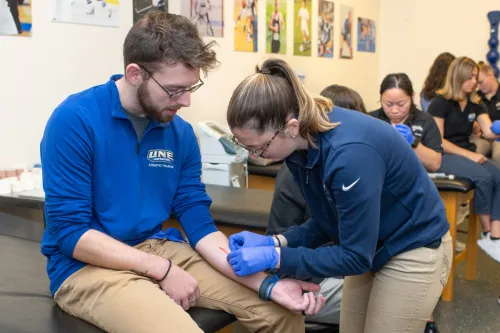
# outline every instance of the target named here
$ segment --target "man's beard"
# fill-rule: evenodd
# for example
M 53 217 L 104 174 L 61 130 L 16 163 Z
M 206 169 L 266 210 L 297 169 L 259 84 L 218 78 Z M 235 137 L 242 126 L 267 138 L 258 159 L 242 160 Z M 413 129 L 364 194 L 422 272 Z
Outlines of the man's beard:
M 138 89 L 138 100 L 143 112 L 145 113 L 147 118 L 156 121 L 160 123 L 167 123 L 172 121 L 173 117 L 164 109 L 161 110 L 153 106 L 150 96 L 149 92 L 147 91 L 146 84 L 142 83 Z M 178 109 L 176 106 L 171 109 Z

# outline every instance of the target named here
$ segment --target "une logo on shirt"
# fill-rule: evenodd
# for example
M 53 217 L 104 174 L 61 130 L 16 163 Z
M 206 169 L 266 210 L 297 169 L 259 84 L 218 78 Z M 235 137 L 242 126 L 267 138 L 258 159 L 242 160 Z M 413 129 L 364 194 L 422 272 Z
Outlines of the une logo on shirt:
M 174 154 L 172 151 L 160 149 L 155 149 L 153 150 L 149 150 L 147 154 L 147 158 L 150 162 L 154 162 L 150 164 L 148 165 L 150 166 L 161 167 L 165 165 L 166 164 L 170 165 L 174 163 Z

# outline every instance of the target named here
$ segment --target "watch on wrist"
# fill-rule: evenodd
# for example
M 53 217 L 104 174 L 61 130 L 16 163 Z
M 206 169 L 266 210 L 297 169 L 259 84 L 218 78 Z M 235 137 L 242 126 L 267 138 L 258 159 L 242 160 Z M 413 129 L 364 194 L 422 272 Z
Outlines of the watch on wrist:
M 419 144 L 421 140 L 422 139 L 418 136 L 416 136 L 414 137 L 414 141 L 411 145 L 412 148 L 416 148 Z

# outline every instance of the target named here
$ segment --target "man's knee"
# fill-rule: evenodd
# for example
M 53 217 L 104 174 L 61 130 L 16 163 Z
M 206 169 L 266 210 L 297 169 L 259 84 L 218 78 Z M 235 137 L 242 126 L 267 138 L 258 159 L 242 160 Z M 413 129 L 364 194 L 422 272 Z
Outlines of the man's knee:
M 270 303 L 271 306 L 264 316 L 265 319 L 268 323 L 270 329 L 269 332 L 304 332 L 305 328 L 305 317 L 301 314 L 295 314 L 288 310 L 273 302 Z

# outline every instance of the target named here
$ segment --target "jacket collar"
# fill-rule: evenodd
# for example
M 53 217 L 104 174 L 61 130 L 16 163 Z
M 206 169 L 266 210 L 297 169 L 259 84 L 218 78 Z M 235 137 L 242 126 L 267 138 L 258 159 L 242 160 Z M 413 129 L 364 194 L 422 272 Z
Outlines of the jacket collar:
M 320 159 L 321 153 L 321 143 L 322 133 L 317 133 L 312 135 L 313 139 L 316 144 L 317 148 L 315 148 L 309 144 L 308 149 L 301 151 L 296 151 L 290 155 L 287 159 L 288 160 L 293 163 L 298 164 L 305 168 L 310 169 L 314 168 L 318 163 Z
M 121 74 L 115 74 L 110 77 L 108 84 L 110 90 L 111 96 L 111 100 L 115 102 L 111 107 L 111 114 L 113 118 L 122 119 L 128 119 L 128 117 L 125 113 L 120 101 L 119 94 L 116 84 L 116 81 L 122 78 L 124 76 Z M 170 127 L 171 122 L 167 123 L 161 123 L 155 120 L 151 119 L 148 128 L 160 127 L 165 128 Z

